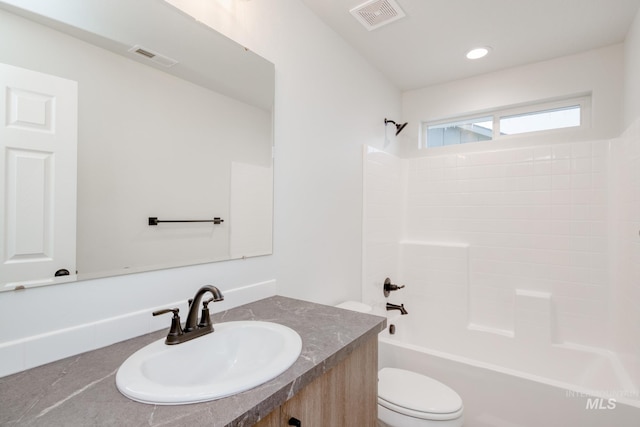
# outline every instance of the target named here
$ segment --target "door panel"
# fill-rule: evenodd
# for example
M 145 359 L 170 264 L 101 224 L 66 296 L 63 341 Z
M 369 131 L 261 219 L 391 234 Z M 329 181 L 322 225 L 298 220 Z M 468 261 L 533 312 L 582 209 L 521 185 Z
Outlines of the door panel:
M 0 174 L 0 224 L 4 230 L 4 240 L 0 246 L 0 283 L 23 282 L 48 276 L 53 283 L 55 271 L 65 269 L 75 273 L 76 245 L 77 102 L 77 83 L 69 80 L 0 63 L 0 117 L 2 121 L 0 128 L 0 164 L 4 170 Z

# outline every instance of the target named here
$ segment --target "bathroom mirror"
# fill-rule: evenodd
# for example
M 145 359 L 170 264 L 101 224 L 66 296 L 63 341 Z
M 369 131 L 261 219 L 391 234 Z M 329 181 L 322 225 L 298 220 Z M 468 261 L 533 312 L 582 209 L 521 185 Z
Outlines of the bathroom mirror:
M 38 210 L 17 206 L 29 214 L 11 219 L 12 197 L 19 201 L 19 196 L 7 196 L 1 219 L 2 262 L 11 268 L 0 271 L 0 291 L 188 265 L 271 254 L 272 250 L 272 173 L 274 65 L 161 0 L 7 0 L 0 3 L 0 37 L 7 42 L 0 45 L 0 63 L 77 83 L 77 179 L 76 204 L 61 215 L 51 213 L 57 191 L 43 190 L 47 199 Z M 33 241 L 22 246 L 23 251 L 7 249 L 16 239 L 16 224 L 40 210 L 46 224 Z M 59 250 L 51 251 L 52 243 L 64 236 L 73 243 L 72 260 L 59 261 Z M 54 234 L 51 230 L 57 217 L 76 218 L 75 231 Z M 5 187 L 11 185 L 12 165 L 5 159 L 2 173 L 8 172 Z M 55 277 L 54 273 L 68 271 L 70 275 Z M 45 175 L 54 168 L 42 167 Z M 164 222 L 166 221 L 206 221 L 210 222 Z

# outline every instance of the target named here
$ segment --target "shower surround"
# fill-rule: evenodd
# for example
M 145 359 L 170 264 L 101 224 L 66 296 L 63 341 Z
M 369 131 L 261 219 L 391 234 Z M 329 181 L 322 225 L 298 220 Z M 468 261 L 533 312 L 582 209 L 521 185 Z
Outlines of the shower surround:
M 638 364 L 640 351 L 636 337 L 640 335 L 640 236 L 640 120 L 616 140 L 541 145 L 486 151 L 437 149 L 427 150 L 426 157 L 402 159 L 371 148 L 365 148 L 364 266 L 363 301 L 380 308 L 385 304 L 381 285 L 387 275 L 407 288 L 393 293 L 387 301 L 405 304 L 411 319 L 410 344 L 570 385 L 623 400 L 640 408 Z M 592 367 L 604 356 L 612 362 L 601 372 L 573 372 L 570 376 L 584 380 L 566 381 L 559 372 Z M 612 368 L 620 381 L 589 381 L 589 377 L 606 377 Z M 585 362 L 591 354 L 595 363 Z

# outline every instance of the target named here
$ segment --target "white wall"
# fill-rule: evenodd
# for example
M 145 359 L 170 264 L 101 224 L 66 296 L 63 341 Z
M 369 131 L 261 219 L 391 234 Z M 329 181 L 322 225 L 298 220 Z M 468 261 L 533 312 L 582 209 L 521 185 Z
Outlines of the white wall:
M 476 153 L 469 153 L 407 159 L 405 239 L 441 245 L 440 253 L 446 253 L 447 244 L 468 244 L 468 260 L 463 269 L 449 268 L 466 279 L 464 284 L 426 271 L 427 258 L 414 257 L 414 263 L 404 262 L 402 276 L 413 278 L 411 284 L 426 293 L 426 311 L 452 314 L 462 312 L 462 323 L 472 328 L 523 338 L 523 329 L 518 327 L 524 313 L 519 309 L 518 296 L 533 292 L 546 297 L 547 308 L 553 301 L 553 316 L 538 324 L 546 342 L 570 342 L 599 347 L 608 347 L 608 306 L 600 303 L 608 298 L 607 265 L 607 223 L 608 143 L 604 141 L 549 145 Z M 444 261 L 433 266 L 442 272 Z
M 625 40 L 625 65 L 624 122 L 625 130 L 620 137 L 612 142 L 611 187 L 611 196 L 612 214 L 610 244 L 611 281 L 612 293 L 612 340 L 626 367 L 634 378 L 636 384 L 640 384 L 640 342 L 637 338 L 640 334 L 640 253 L 640 80 L 640 10 Z
M 621 355 L 626 367 L 634 377 L 636 384 L 640 384 L 640 342 L 637 338 L 640 334 L 640 253 L 640 116 L 629 127 L 622 136 L 612 142 L 612 149 L 610 197 L 611 212 L 610 235 L 610 277 L 611 295 L 610 308 L 612 320 L 611 337 L 614 347 Z
M 624 51 L 623 45 L 615 45 L 582 53 L 513 68 L 456 81 L 405 92 L 403 96 L 403 120 L 410 123 L 404 134 L 403 157 L 426 155 L 418 152 L 418 131 L 421 122 L 445 119 L 465 114 L 473 114 L 507 106 L 514 106 L 588 93 L 592 94 L 592 115 L 591 128 L 580 132 L 563 133 L 558 142 L 570 142 L 617 137 L 621 133 Z M 473 144 L 462 151 L 513 147 L 513 143 L 495 143 L 490 146 Z M 546 138 L 546 142 L 551 142 L 552 136 Z
M 624 70 L 624 129 L 628 128 L 640 115 L 640 19 L 640 10 L 636 15 L 635 19 L 627 35 L 624 46 L 625 57 Z
M 362 145 L 367 144 L 381 149 L 384 145 L 384 117 L 400 117 L 399 92 L 380 74 L 374 71 L 330 29 L 321 23 L 302 3 L 289 1 L 268 2 L 232 2 L 229 13 L 212 2 L 171 1 L 172 3 L 273 62 L 276 67 L 276 86 L 275 231 L 274 250 L 279 292 L 285 295 L 333 304 L 348 299 L 360 299 L 362 226 Z
M 393 154 L 367 146 L 364 151 L 364 202 L 363 271 L 363 282 L 362 301 L 371 306 L 384 310 L 385 299 L 383 295 L 383 288 L 384 282 L 387 277 L 394 283 L 399 284 L 399 250 L 398 243 L 401 239 L 404 227 L 405 208 L 406 168 L 403 160 Z M 405 292 L 397 292 L 396 299 L 397 303 L 408 302 L 404 297 Z
M 0 294 L 0 312 L 3 320 L 0 331 L 0 344 L 37 335 L 168 304 L 188 298 L 202 284 L 215 283 L 224 291 L 276 278 L 279 294 L 332 304 L 347 299 L 359 299 L 361 294 L 362 180 L 362 145 L 366 144 L 381 148 L 384 144 L 384 117 L 400 117 L 400 93 L 380 73 L 369 65 L 299 1 L 275 0 L 268 2 L 233 2 L 235 10 L 227 11 L 216 2 L 206 2 L 218 20 L 214 27 L 274 63 L 276 67 L 274 255 L 147 273 Z M 129 328 L 133 335 L 139 329 Z

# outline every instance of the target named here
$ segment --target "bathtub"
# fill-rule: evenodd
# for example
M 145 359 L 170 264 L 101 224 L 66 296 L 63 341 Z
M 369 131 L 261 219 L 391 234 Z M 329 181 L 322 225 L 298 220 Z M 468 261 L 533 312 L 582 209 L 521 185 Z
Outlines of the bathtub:
M 636 427 L 640 425 L 640 398 L 614 353 L 567 344 L 537 347 L 529 343 L 523 344 L 509 337 L 469 330 L 466 337 L 458 336 L 456 340 L 449 340 L 435 332 L 441 328 L 425 328 L 417 316 L 390 315 L 387 324 L 395 326 L 395 333 L 390 335 L 389 328 L 379 334 L 379 366 L 408 369 L 434 378 L 450 386 L 461 395 L 464 405 L 465 427 Z

